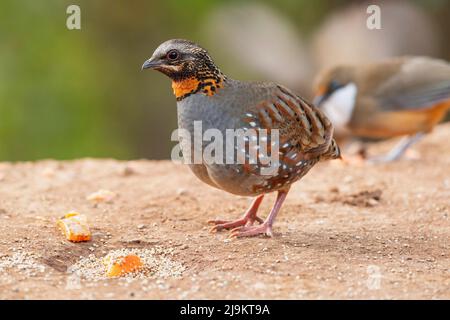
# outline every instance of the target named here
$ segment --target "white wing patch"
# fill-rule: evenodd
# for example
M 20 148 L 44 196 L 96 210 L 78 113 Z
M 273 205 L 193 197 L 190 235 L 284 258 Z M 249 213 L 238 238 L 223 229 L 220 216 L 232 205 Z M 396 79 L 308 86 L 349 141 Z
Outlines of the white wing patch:
M 356 97 L 357 93 L 357 88 L 354 83 L 350 83 L 345 86 L 339 89 L 332 93 L 330 97 L 323 103 L 322 108 L 323 111 L 333 124 L 335 128 L 343 129 L 349 122 L 351 118 L 355 104 Z

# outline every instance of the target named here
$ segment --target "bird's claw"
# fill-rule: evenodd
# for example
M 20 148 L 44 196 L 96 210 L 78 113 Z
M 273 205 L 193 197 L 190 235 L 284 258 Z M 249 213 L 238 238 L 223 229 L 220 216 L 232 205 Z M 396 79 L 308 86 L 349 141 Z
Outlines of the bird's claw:
M 256 226 L 243 226 L 232 229 L 230 232 L 229 238 L 232 239 L 242 237 L 249 237 L 261 235 L 265 235 L 269 237 L 273 237 L 272 228 L 272 227 L 267 224 L 263 223 L 263 224 Z
M 214 224 L 214 226 L 210 229 L 210 233 L 215 233 L 222 230 L 227 229 L 233 229 L 241 227 L 252 226 L 255 222 L 256 221 L 261 224 L 264 223 L 262 219 L 256 216 L 251 218 L 249 217 L 244 217 L 240 219 L 234 221 L 216 220 L 210 220 L 209 219 L 208 224 Z

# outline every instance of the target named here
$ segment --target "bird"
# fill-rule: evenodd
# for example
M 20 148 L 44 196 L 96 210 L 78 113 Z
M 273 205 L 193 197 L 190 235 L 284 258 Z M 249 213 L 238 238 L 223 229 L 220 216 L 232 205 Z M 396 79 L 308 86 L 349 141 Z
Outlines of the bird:
M 226 135 L 226 130 L 240 130 L 253 133 L 245 138 L 245 148 L 241 149 L 245 162 L 236 162 L 206 161 L 204 153 L 199 161 L 188 164 L 192 172 L 203 182 L 213 187 L 235 195 L 253 197 L 253 201 L 242 217 L 232 221 L 217 219 L 208 221 L 212 226 L 210 232 L 230 230 L 229 237 L 233 238 L 263 235 L 273 237 L 273 223 L 289 191 L 291 185 L 302 177 L 319 161 L 340 158 L 340 150 L 333 137 L 333 125 L 322 112 L 304 99 L 281 85 L 269 82 L 246 82 L 232 79 L 224 74 L 216 65 L 207 50 L 192 41 L 181 39 L 171 39 L 159 45 L 150 58 L 144 62 L 141 69 L 154 69 L 168 76 L 172 81 L 172 88 L 177 102 L 178 128 L 195 135 L 195 122 L 202 121 L 202 132 L 212 129 Z M 266 219 L 262 219 L 256 214 L 265 194 L 277 191 L 275 203 Z M 259 150 L 265 140 L 269 149 L 278 147 L 278 160 L 274 164 L 273 170 L 262 171 L 269 166 L 264 159 L 267 155 Z M 186 139 L 181 139 L 180 144 L 183 156 L 193 151 L 193 144 L 186 143 Z M 258 150 L 256 161 L 250 162 L 249 154 Z M 206 142 L 201 142 L 204 148 Z M 256 145 L 251 141 L 257 140 Z M 273 132 L 278 132 L 278 137 Z
M 369 63 L 357 64 L 339 65 L 324 71 L 318 75 L 315 84 L 313 103 L 325 113 L 334 125 L 336 139 L 342 145 L 346 141 L 358 139 L 380 140 L 403 136 L 400 142 L 386 154 L 369 158 L 369 163 L 390 162 L 400 159 L 406 150 L 432 130 L 445 116 L 450 107 L 450 64 L 443 60 L 422 56 L 400 56 Z

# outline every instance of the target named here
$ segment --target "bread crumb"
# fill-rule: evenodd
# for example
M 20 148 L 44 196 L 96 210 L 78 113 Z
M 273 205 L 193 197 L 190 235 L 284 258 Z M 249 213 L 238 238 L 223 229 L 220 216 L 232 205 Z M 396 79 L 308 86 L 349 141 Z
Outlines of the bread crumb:
M 65 235 L 66 239 L 72 242 L 80 242 L 89 241 L 91 238 L 91 233 L 87 221 L 87 217 L 77 212 L 70 212 L 63 217 L 57 221 L 57 225 L 63 233 Z
M 116 193 L 109 190 L 103 189 L 101 189 L 89 195 L 85 198 L 89 201 L 96 204 L 99 203 L 104 202 L 108 203 L 112 202 L 117 195 Z
M 134 279 L 159 278 L 180 277 L 186 268 L 180 263 L 171 259 L 173 253 L 173 249 L 165 249 L 158 247 L 154 247 L 150 249 L 137 249 L 139 248 L 111 250 L 107 255 L 102 257 L 97 257 L 93 254 L 82 258 L 72 266 L 68 268 L 68 272 L 74 273 L 81 278 L 91 281 L 96 281 L 110 279 L 107 274 L 105 264 L 105 260 L 115 260 L 120 257 L 124 257 L 132 255 L 139 257 L 142 264 L 140 268 L 132 272 L 127 273 L 121 276 L 121 278 L 130 281 Z

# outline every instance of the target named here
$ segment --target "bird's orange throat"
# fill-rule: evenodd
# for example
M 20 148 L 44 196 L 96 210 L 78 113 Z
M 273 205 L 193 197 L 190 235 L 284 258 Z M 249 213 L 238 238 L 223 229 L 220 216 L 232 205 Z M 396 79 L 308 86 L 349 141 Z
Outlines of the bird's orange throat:
M 219 89 L 223 88 L 224 83 L 224 79 L 220 77 L 201 79 L 194 77 L 178 80 L 172 80 L 172 84 L 173 92 L 178 102 L 190 95 L 197 93 L 201 93 L 207 96 L 213 96 Z
M 172 87 L 175 97 L 176 95 L 177 100 L 182 98 L 183 96 L 187 95 L 196 91 L 198 87 L 200 82 L 198 79 L 194 78 L 191 78 L 187 79 L 175 81 L 172 81 Z

